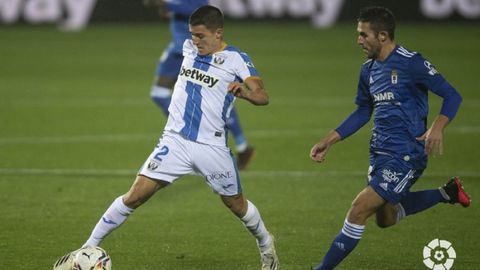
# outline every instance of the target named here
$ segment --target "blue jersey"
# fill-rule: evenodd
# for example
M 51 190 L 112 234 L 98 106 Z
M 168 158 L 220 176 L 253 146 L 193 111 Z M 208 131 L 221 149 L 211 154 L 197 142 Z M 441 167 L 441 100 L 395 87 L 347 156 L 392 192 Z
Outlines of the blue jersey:
M 372 153 L 388 155 L 401 159 L 411 164 L 414 169 L 422 169 L 426 167 L 427 158 L 424 148 L 424 142 L 415 139 L 425 133 L 427 129 L 428 103 L 428 89 L 445 99 L 440 113 L 452 120 L 458 109 L 461 99 L 458 93 L 436 70 L 433 66 L 418 53 L 409 51 L 401 46 L 397 46 L 383 62 L 370 60 L 362 65 L 357 93 L 355 102 L 358 108 L 337 130 L 343 139 L 357 130 L 367 122 L 373 113 L 374 118 L 370 148 Z M 355 114 L 362 115 L 362 117 L 352 116 Z
M 173 47 L 170 49 L 174 52 L 178 54 L 182 54 L 182 48 L 184 43 L 186 39 L 190 39 L 191 35 L 189 31 L 189 17 L 196 9 L 200 7 L 208 4 L 208 0 L 166 0 L 165 3 L 168 10 L 171 14 L 170 25 L 170 31 L 172 35 L 173 41 Z

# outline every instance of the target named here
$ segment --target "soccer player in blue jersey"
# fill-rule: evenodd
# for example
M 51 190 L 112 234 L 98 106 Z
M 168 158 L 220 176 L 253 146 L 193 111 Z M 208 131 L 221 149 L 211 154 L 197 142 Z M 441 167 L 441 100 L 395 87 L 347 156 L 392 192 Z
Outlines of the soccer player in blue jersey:
M 84 246 L 98 246 L 109 233 L 123 224 L 130 214 L 158 191 L 185 175 L 194 173 L 202 176 L 207 184 L 218 194 L 223 202 L 240 220 L 256 240 L 260 253 L 262 270 L 278 270 L 278 260 L 275 250 L 273 237 L 267 230 L 256 206 L 243 195 L 238 171 L 232 154 L 226 143 L 226 121 L 236 98 L 244 99 L 255 105 L 268 105 L 269 97 L 255 67 L 247 54 L 232 46 L 227 45 L 223 40 L 223 14 L 218 8 L 207 5 L 196 9 L 189 18 L 189 28 L 192 36 L 183 43 L 183 59 L 180 72 L 176 81 L 169 110 L 168 120 L 158 144 L 143 165 L 129 191 L 116 199 L 101 217 Z M 59 259 L 55 265 L 54 270 L 69 269 L 74 252 Z
M 395 22 L 393 14 L 388 9 L 381 7 L 369 7 L 361 10 L 358 20 L 358 43 L 369 60 L 363 64 L 361 68 L 356 100 L 357 109 L 338 127 L 313 146 L 310 153 L 311 159 L 317 162 L 323 162 L 329 149 L 333 144 L 350 136 L 367 123 L 373 114 L 374 120 L 370 145 L 370 164 L 368 176 L 368 185 L 355 198 L 345 220 L 344 225 L 316 270 L 334 269 L 355 247 L 361 238 L 368 218 L 375 214 L 377 226 L 384 228 L 394 225 L 402 218 L 425 210 L 439 203 L 458 203 L 465 207 L 470 206 L 470 200 L 457 176 L 453 178 L 441 188 L 414 192 L 408 191 L 426 168 L 428 155 L 442 154 L 443 134 L 445 127 L 454 117 L 462 100 L 459 94 L 430 63 L 418 53 L 410 51 L 396 44 L 394 38 Z M 443 99 L 443 104 L 439 114 L 428 129 L 427 125 L 428 104 L 427 99 L 428 89 Z
M 198 8 L 208 4 L 208 0 L 150 0 L 145 2 L 150 5 L 155 5 L 160 7 L 161 12 L 167 11 L 170 18 L 170 31 L 173 39 L 163 53 L 156 69 L 155 81 L 150 93 L 152 99 L 162 110 L 167 116 L 169 113 L 169 107 L 171 99 L 172 90 L 180 70 L 181 64 L 183 60 L 182 49 L 184 41 L 190 38 L 188 20 L 191 13 Z M 227 121 L 227 127 L 231 132 L 234 139 L 237 153 L 237 158 L 238 168 L 241 170 L 245 169 L 255 154 L 255 149 L 249 145 L 244 134 L 241 126 L 239 117 L 235 108 L 233 108 Z

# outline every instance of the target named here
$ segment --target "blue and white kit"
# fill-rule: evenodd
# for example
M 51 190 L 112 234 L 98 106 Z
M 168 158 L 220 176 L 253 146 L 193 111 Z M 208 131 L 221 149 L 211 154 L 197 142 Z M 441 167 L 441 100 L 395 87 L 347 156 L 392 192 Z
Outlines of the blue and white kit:
M 235 195 L 241 190 L 236 163 L 227 145 L 227 137 L 226 121 L 233 106 L 235 99 L 233 95 L 227 92 L 227 88 L 230 83 L 236 81 L 242 82 L 249 77 L 257 77 L 258 73 L 247 54 L 231 46 L 227 46 L 220 51 L 208 56 L 198 55 L 198 50 L 190 39 L 185 41 L 183 48 L 183 54 L 184 58 L 179 76 L 175 85 L 171 103 L 169 107 L 169 114 L 163 137 L 140 171 L 141 174 L 151 178 L 172 182 L 180 176 L 192 173 L 197 173 L 203 175 L 211 187 L 221 195 Z
M 456 113 L 462 100 L 459 94 L 437 71 L 431 63 L 426 60 L 418 53 L 410 51 L 397 45 L 390 55 L 382 62 L 371 59 L 362 65 L 356 99 L 357 108 L 336 130 L 344 140 L 368 122 L 373 113 L 374 119 L 370 144 L 370 157 L 369 184 L 386 200 L 393 204 L 398 203 L 411 186 L 421 175 L 427 164 L 424 142 L 416 140 L 427 131 L 428 101 L 428 90 L 443 98 L 443 103 L 440 113 L 452 120 Z

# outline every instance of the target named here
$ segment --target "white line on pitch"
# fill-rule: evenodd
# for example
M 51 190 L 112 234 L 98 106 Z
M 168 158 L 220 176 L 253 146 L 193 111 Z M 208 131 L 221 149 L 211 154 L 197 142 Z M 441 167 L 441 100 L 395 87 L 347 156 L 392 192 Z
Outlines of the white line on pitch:
M 0 138 L 0 145 L 21 144 L 52 144 L 75 143 L 88 143 L 111 142 L 142 141 L 156 141 L 161 136 L 161 132 L 157 133 L 124 134 L 73 135 L 55 136 L 37 136 Z M 322 136 L 330 130 L 325 128 L 311 129 L 277 129 L 255 130 L 249 130 L 246 135 L 250 138 L 267 138 L 271 139 L 286 138 L 301 138 L 315 136 Z M 453 126 L 447 130 L 447 133 L 458 134 L 480 134 L 480 126 Z M 358 132 L 362 133 L 371 132 L 367 129 L 364 129 Z
M 31 168 L 0 168 L 0 175 L 14 175 L 37 176 L 118 176 L 135 176 L 137 171 L 126 169 L 71 169 L 53 168 L 49 169 Z M 258 170 L 256 171 L 245 171 L 240 174 L 244 177 L 278 177 L 282 178 L 286 177 L 293 178 L 332 177 L 366 177 L 366 170 L 362 170 L 342 171 L 338 170 L 322 171 L 289 171 L 267 170 Z M 480 177 L 480 172 L 478 171 L 432 172 L 424 173 L 424 177 L 448 177 L 452 176 L 452 173 L 464 177 Z

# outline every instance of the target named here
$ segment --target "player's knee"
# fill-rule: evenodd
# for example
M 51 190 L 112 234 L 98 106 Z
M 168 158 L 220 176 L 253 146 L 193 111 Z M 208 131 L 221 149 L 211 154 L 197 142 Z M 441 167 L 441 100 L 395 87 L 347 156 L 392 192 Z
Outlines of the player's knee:
M 147 201 L 156 191 L 165 186 L 169 184 L 165 182 L 154 181 L 142 176 L 139 176 L 134 183 L 130 189 L 123 197 L 123 201 L 125 205 L 133 209 L 137 208 Z
M 356 224 L 364 224 L 368 217 L 368 213 L 366 204 L 360 201 L 354 200 L 348 213 L 348 221 L 353 223 Z
M 222 200 L 223 202 L 236 216 L 241 217 L 245 215 L 247 210 L 247 206 L 245 201 L 241 195 L 236 195 L 238 196 L 224 197 L 222 195 Z
M 242 212 L 243 208 L 241 204 L 236 202 L 232 202 L 228 203 L 225 203 L 225 204 L 232 212 L 238 216 L 240 216 Z
M 123 196 L 123 202 L 126 206 L 130 208 L 135 209 L 142 205 L 146 200 L 144 200 L 139 196 L 133 193 L 129 192 Z

